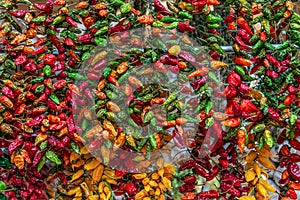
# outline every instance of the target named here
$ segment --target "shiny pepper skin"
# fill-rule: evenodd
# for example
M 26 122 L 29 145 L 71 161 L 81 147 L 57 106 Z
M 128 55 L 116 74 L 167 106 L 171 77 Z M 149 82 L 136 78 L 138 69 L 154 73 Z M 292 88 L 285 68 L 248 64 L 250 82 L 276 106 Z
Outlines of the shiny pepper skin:
M 293 178 L 298 181 L 300 181 L 300 166 L 299 168 L 298 164 L 294 163 L 289 163 L 287 168 L 289 175 Z

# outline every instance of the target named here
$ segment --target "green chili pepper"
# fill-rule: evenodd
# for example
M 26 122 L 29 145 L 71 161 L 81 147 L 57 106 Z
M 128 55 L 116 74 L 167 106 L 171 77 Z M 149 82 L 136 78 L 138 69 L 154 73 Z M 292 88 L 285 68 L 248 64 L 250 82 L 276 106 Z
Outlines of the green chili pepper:
M 129 125 L 130 124 L 132 126 L 134 126 L 136 128 L 140 127 L 135 123 L 133 119 L 129 118 L 127 121 Z
M 214 24 L 214 23 L 218 23 L 224 20 L 223 19 L 223 18 L 219 16 L 215 15 L 214 15 L 211 13 L 209 13 L 206 17 L 206 19 L 205 17 L 206 22 Z
M 298 14 L 296 13 L 298 12 L 293 12 L 293 15 L 292 13 L 290 20 L 292 21 L 290 22 L 299 23 L 300 21 L 300 15 Z
M 195 94 L 199 94 L 208 89 L 209 86 L 208 83 L 205 83 L 199 90 L 195 92 Z
M 46 161 L 46 157 L 44 156 L 43 156 L 40 161 L 37 167 L 37 171 L 39 172 L 41 170 L 44 165 Z
M 106 39 L 105 38 L 101 38 L 97 37 L 95 39 L 95 44 L 101 47 L 106 47 L 108 43 Z
M 287 83 L 291 83 L 294 79 L 294 74 L 295 73 L 291 72 L 286 76 L 286 78 L 285 82 Z
M 208 23 L 207 26 L 209 29 L 216 29 L 220 27 L 220 24 L 218 23 Z
M 261 49 L 264 44 L 264 42 L 260 40 L 253 46 L 253 51 L 256 55 L 260 49 Z
M 142 138 L 140 142 L 139 141 L 138 146 L 137 149 L 139 153 L 141 150 L 144 146 L 148 140 L 147 138 Z
M 48 145 L 48 141 L 43 141 L 40 145 L 40 150 L 45 150 L 46 149 Z
M 288 40 L 286 41 L 280 45 L 275 48 L 275 50 L 282 50 L 288 48 L 290 44 L 290 40 Z
M 5 60 L 4 65 L 4 66 L 10 69 L 16 69 L 16 65 L 15 64 L 12 60 L 9 59 Z
M 174 22 L 164 27 L 167 29 L 173 29 L 177 28 L 177 27 L 179 23 L 180 22 Z
M 275 48 L 271 43 L 267 42 L 266 43 L 265 41 L 264 46 L 267 50 L 275 50 Z
M 47 159 L 48 159 L 52 162 L 58 165 L 61 165 L 62 163 L 58 156 L 53 152 L 51 151 L 47 151 L 45 155 Z
M 179 19 L 174 17 L 166 16 L 164 17 L 159 21 L 161 22 L 165 22 L 170 23 L 175 22 L 179 22 Z
M 68 37 L 75 41 L 77 40 L 77 35 L 74 33 L 69 31 L 67 34 Z
M 289 118 L 290 124 L 293 125 L 295 124 L 297 119 L 297 115 L 293 114 L 291 114 Z
M 164 23 L 159 21 L 154 21 L 152 25 L 153 27 L 158 28 L 159 28 L 163 27 Z
M 45 65 L 43 69 L 43 72 L 46 77 L 49 77 L 51 75 L 52 71 L 51 66 L 49 65 Z
M 6 191 L 6 187 L 7 188 L 5 183 L 2 181 L 0 181 L 0 193 L 2 193 L 5 189 Z
M 263 50 L 262 48 L 258 55 L 258 58 L 265 58 L 266 54 L 266 51 L 264 47 Z
M 114 5 L 115 6 L 123 6 L 121 5 L 125 4 L 125 2 L 121 0 L 108 0 L 109 2 L 110 3 Z
M 252 130 L 252 132 L 257 133 L 264 131 L 266 127 L 265 124 L 257 124 Z
M 249 41 L 250 43 L 255 44 L 258 42 L 260 37 L 259 34 L 256 34 L 252 36 Z
M 108 26 L 108 21 L 106 20 L 99 20 L 97 21 L 92 25 L 89 27 L 90 29 L 95 28 L 99 29 L 100 28 L 105 27 L 103 26 Z
M 160 40 L 161 39 L 156 38 L 155 40 L 154 38 L 154 42 L 157 48 L 158 46 L 159 48 L 159 49 L 163 50 L 163 52 L 169 51 L 168 50 L 168 49 L 165 43 Z
M 58 105 L 60 104 L 60 102 L 57 96 L 53 93 L 51 93 L 49 97 L 50 101 L 51 100 Z
M 267 7 L 264 7 L 263 11 L 262 9 L 262 13 L 264 14 L 264 17 L 268 18 L 266 19 L 271 19 L 272 15 L 272 14 L 271 10 Z
M 213 105 L 212 101 L 208 101 L 205 107 L 205 111 L 207 115 L 210 111 Z
M 45 85 L 44 84 L 40 84 L 42 85 L 37 86 L 35 90 L 35 93 L 42 93 L 44 90 L 45 89 Z
M 168 114 L 166 121 L 176 120 L 174 119 L 178 118 L 178 113 L 173 113 L 169 115 Z
M 221 83 L 220 82 L 219 80 L 213 72 L 209 72 L 208 75 L 209 79 L 210 79 L 216 83 L 217 84 Z
M 242 77 L 246 75 L 244 68 L 242 66 L 236 65 L 234 70 L 241 76 L 242 76 Z
M 173 94 L 170 94 L 163 104 L 162 106 L 165 107 L 168 105 L 172 102 L 176 100 L 177 98 L 177 94 L 175 93 L 171 93 Z
M 258 149 L 262 149 L 264 144 L 264 140 L 262 136 L 259 141 L 259 144 Z
M 29 82 L 31 83 L 38 83 L 43 81 L 44 79 L 44 77 L 42 76 L 38 76 L 40 77 L 37 77 L 34 79 Z
M 152 134 L 149 138 L 150 143 L 152 148 L 155 149 L 157 148 L 156 139 L 154 135 Z
M 95 33 L 95 36 L 99 36 L 107 33 L 109 29 L 109 27 L 107 26 L 105 26 L 101 28 Z
M 124 4 L 120 6 L 120 12 L 123 14 L 129 13 L 131 10 L 131 5 L 128 3 L 124 3 Z
M 176 109 L 176 107 L 177 101 L 175 101 L 171 102 L 171 103 L 166 106 L 168 107 L 163 107 L 163 111 L 164 110 L 168 113 L 169 113 Z
M 72 79 L 80 80 L 84 80 L 88 79 L 84 76 L 76 72 L 70 72 L 66 74 L 68 75 L 68 77 Z
M 193 19 L 193 16 L 187 12 L 179 11 L 178 13 L 178 17 L 182 19 Z
M 55 26 L 56 25 L 64 21 L 65 20 L 65 16 L 61 15 L 57 16 L 52 22 L 51 25 Z
M 31 21 L 35 23 L 40 23 L 45 21 L 46 20 L 46 16 L 44 14 L 43 16 L 39 16 L 32 19 Z
M 91 55 L 90 56 L 90 52 L 84 52 L 81 57 L 81 61 L 82 59 L 83 61 L 89 59 Z
M 269 147 L 273 147 L 274 143 L 274 142 L 271 132 L 269 130 L 265 130 L 264 135 L 263 134 L 264 141 Z
M 211 126 L 212 126 L 214 122 L 214 118 L 212 117 L 210 117 L 206 119 L 205 122 L 205 128 L 207 129 Z
M 248 24 L 252 25 L 262 21 L 263 17 L 262 16 L 258 16 L 256 17 Z M 257 34 L 256 33 L 256 35 L 257 35 Z
M 111 71 L 111 68 L 107 67 L 103 70 L 103 77 L 106 78 L 110 75 Z
M 218 43 L 212 43 L 214 44 L 210 44 L 210 49 L 217 52 L 218 53 L 224 55 L 226 55 L 226 52 L 220 47 Z

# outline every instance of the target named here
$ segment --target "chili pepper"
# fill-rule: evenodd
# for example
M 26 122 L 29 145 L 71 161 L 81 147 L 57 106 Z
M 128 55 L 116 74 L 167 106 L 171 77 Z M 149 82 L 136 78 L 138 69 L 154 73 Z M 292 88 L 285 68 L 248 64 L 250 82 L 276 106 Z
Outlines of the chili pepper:
M 290 189 L 286 191 L 286 196 L 292 199 L 297 199 L 297 193 L 292 189 Z
M 154 0 L 154 2 L 153 2 L 155 7 L 155 11 L 163 14 L 164 15 L 168 15 L 169 13 L 162 3 L 158 0 Z
M 251 61 L 241 57 L 235 57 L 234 61 L 237 65 L 244 66 L 249 66 L 253 63 Z
M 239 17 L 237 21 L 237 23 L 240 27 L 246 31 L 251 35 L 253 35 L 253 33 L 250 27 L 249 26 L 248 22 L 242 17 Z
M 179 23 L 180 22 L 174 22 L 172 23 L 168 24 L 170 25 L 165 26 L 166 29 L 174 29 L 178 27 Z
M 180 32 L 193 32 L 195 29 L 196 28 L 188 24 L 183 22 L 179 22 L 177 28 L 178 28 Z
M 205 17 L 206 22 L 210 23 L 214 23 L 223 21 L 223 18 L 217 15 L 218 14 L 213 15 L 212 13 L 208 13 L 210 14 L 206 15 L 206 19 Z
M 209 198 L 207 199 L 215 198 L 217 198 L 215 199 L 219 198 L 219 194 L 217 190 L 208 190 L 210 191 L 205 191 L 200 193 L 196 196 L 195 200 L 199 200 L 203 198 Z

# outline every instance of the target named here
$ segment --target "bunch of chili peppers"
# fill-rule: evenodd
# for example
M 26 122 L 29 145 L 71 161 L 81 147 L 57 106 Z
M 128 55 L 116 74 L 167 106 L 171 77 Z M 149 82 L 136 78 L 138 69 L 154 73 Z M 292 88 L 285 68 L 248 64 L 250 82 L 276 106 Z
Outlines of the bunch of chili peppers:
M 71 4 L 64 0 L 49 0 L 41 4 L 25 0 L 1 2 L 0 24 L 0 73 L 1 79 L 0 114 L 0 199 L 109 199 L 121 195 L 127 199 L 242 199 L 267 199 L 276 193 L 281 200 L 299 198 L 300 183 L 299 152 L 300 62 L 296 44 L 300 46 L 300 16 L 293 11 L 294 3 L 288 0 L 263 1 L 227 0 L 223 2 L 215 0 L 188 0 L 172 2 L 167 1 L 166 8 L 160 0 L 153 0 L 152 10 L 139 10 L 134 3 L 121 0 L 92 0 Z M 171 165 L 155 153 L 169 143 L 174 143 L 174 148 L 188 150 L 189 156 L 178 162 L 178 166 Z M 223 23 L 234 40 L 233 47 L 234 55 L 226 53 L 220 46 L 229 44 L 221 33 Z M 134 29 L 151 27 L 153 37 L 149 43 L 138 37 L 131 37 Z M 234 6 L 229 15 L 223 17 L 217 9 Z M 133 156 L 118 152 L 138 152 L 140 156 Z M 159 36 L 166 33 L 172 36 L 166 41 Z M 280 178 L 276 181 L 271 172 L 276 170 Z M 226 104 L 224 110 L 216 108 L 221 102 Z M 153 172 L 139 172 L 147 168 L 156 170 Z M 172 74 L 176 81 L 171 82 L 167 74 Z M 194 47 L 195 42 L 203 46 L 200 50 Z M 276 156 L 272 150 L 280 146 Z M 225 77 L 219 76 L 220 72 L 225 72 Z M 114 51 L 110 51 L 113 43 Z

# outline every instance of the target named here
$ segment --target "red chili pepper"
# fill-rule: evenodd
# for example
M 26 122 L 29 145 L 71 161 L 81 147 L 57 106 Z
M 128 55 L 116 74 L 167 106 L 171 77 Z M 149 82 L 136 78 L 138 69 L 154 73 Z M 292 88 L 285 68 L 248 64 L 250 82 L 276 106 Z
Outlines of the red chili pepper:
M 233 87 L 229 85 L 227 86 L 226 86 L 225 90 L 224 88 L 225 96 L 229 99 L 231 99 L 237 96 L 237 90 Z
M 66 15 L 65 21 L 66 19 L 66 22 L 70 24 L 72 26 L 76 28 L 78 27 L 76 23 L 71 17 L 67 16 Z
M 233 187 L 229 184 L 225 182 L 222 182 L 221 185 L 221 190 L 224 192 L 226 192 L 232 195 L 237 197 L 241 197 L 241 195 L 240 191 Z
M 183 182 L 187 184 L 194 184 L 196 181 L 196 177 L 194 176 L 188 176 L 184 178 Z
M 39 151 L 35 154 L 32 164 L 34 168 L 37 164 L 38 166 L 38 164 L 43 156 L 44 156 L 45 152 L 46 151 Z
M 160 58 L 160 62 L 162 62 L 164 64 L 173 65 L 177 65 L 178 63 L 178 58 L 174 56 L 168 55 L 164 55 Z
M 27 56 L 23 55 L 19 55 L 14 61 L 15 64 L 17 65 L 21 65 L 25 64 L 28 60 Z
M 250 45 L 249 39 L 250 40 L 251 39 L 251 35 L 249 34 L 248 33 L 248 32 L 243 29 L 239 29 L 237 33 L 239 37 L 240 36 L 246 44 Z
M 297 150 L 300 151 L 300 142 L 298 140 L 294 139 L 295 140 L 292 140 L 289 142 L 292 147 Z
M 280 62 L 274 57 L 269 54 L 266 54 L 266 58 L 275 66 L 279 68 L 280 66 Z
M 180 30 L 179 31 L 184 33 L 185 32 L 191 32 L 195 30 L 195 27 L 192 26 L 188 24 L 183 22 L 179 22 L 178 26 L 176 27 Z
M 19 18 L 23 18 L 28 12 L 28 10 L 19 10 L 15 12 L 9 11 L 8 12 L 9 14 L 15 17 Z
M 31 121 L 25 124 L 28 126 L 35 126 L 39 125 L 42 121 L 42 120 L 46 118 L 46 115 L 44 114 L 42 114 L 38 116 L 33 118 L 34 119 L 30 120 Z
M 16 139 L 9 145 L 8 150 L 8 154 L 12 154 L 14 151 L 15 150 L 22 145 L 24 144 L 22 143 L 24 143 L 22 139 L 18 138 Z
M 47 64 L 51 66 L 54 66 L 55 62 L 56 62 L 57 58 L 55 55 L 51 54 L 46 54 L 43 59 L 45 64 Z
M 289 158 L 291 162 L 295 163 L 300 162 L 300 155 L 293 153 L 294 154 L 290 154 Z
M 125 191 L 130 195 L 131 195 L 135 194 L 138 190 L 135 185 L 134 183 L 130 182 L 128 182 L 125 186 Z
M 243 17 L 239 17 L 237 21 L 237 23 L 241 28 L 245 30 L 251 35 L 253 35 L 253 33 L 249 25 L 247 19 L 246 21 Z
M 42 4 L 34 3 L 33 6 L 35 7 L 39 10 L 47 13 L 51 13 L 53 10 L 53 5 L 54 5 L 52 0 L 47 0 L 46 4 Z
M 297 199 L 297 194 L 294 189 L 289 189 L 288 191 L 287 189 L 286 196 L 289 197 L 291 199 Z
M 2 93 L 11 99 L 14 99 L 15 97 L 15 96 L 12 90 L 8 87 L 3 87 L 1 90 Z
M 186 51 L 181 51 L 179 55 L 179 59 L 180 58 L 187 62 L 192 63 L 196 62 L 196 58 L 190 53 Z
M 132 22 L 130 22 L 124 25 L 123 24 L 125 20 L 120 21 L 116 26 L 114 26 L 109 28 L 109 34 L 112 34 L 118 32 L 123 32 L 129 30 L 132 24 Z
M 195 186 L 194 184 L 186 184 L 186 183 L 182 185 L 178 188 L 181 193 L 192 192 L 194 190 Z
M 226 24 L 228 24 L 234 22 L 234 21 L 236 18 L 235 14 L 233 13 L 231 13 L 225 17 L 224 22 Z
M 266 32 L 261 32 L 260 35 L 260 40 L 264 42 L 267 40 L 267 36 Z
M 78 36 L 77 41 L 78 42 L 86 43 L 90 43 L 90 42 L 92 38 L 92 36 L 88 33 Z
M 276 122 L 280 122 L 280 115 L 277 111 L 270 107 L 268 109 L 268 117 L 276 121 Z
M 200 7 L 200 8 L 205 6 L 206 4 L 207 6 L 207 0 L 198 0 L 196 1 L 192 1 L 192 5 L 196 7 Z
M 239 179 L 235 176 L 234 175 L 227 172 L 222 175 L 222 180 L 228 182 L 230 184 L 235 186 L 236 187 L 242 186 L 241 185 L 241 183 Z
M 242 82 L 238 88 L 239 91 L 244 94 L 248 94 L 250 92 L 250 88 L 245 84 L 243 83 Z
M 162 15 L 166 15 L 170 14 L 164 6 L 159 0 L 154 0 L 155 11 L 164 14 Z
M 296 95 L 294 94 L 288 94 L 285 99 L 284 102 L 284 104 L 288 106 L 291 105 L 296 98 Z
M 222 36 L 221 35 L 216 29 L 210 29 L 208 30 L 211 34 L 212 33 L 218 36 Z
M 228 84 L 234 87 L 238 87 L 241 83 L 241 78 L 239 74 L 232 70 L 233 71 L 230 71 L 227 77 L 227 80 Z
M 179 169 L 179 171 L 183 171 L 184 170 L 193 168 L 195 166 L 196 162 L 196 161 L 192 159 L 187 161 L 186 161 L 182 164 L 181 165 Z
M 250 47 L 244 43 L 244 42 L 241 37 L 237 36 L 235 37 L 235 41 L 238 45 L 241 50 L 245 50 L 246 51 L 251 50 L 251 47 Z
M 219 194 L 217 190 L 208 190 L 210 191 L 205 191 L 200 193 L 196 196 L 195 200 L 201 200 L 201 198 L 205 198 L 212 199 L 212 198 L 217 199 L 219 198 Z

